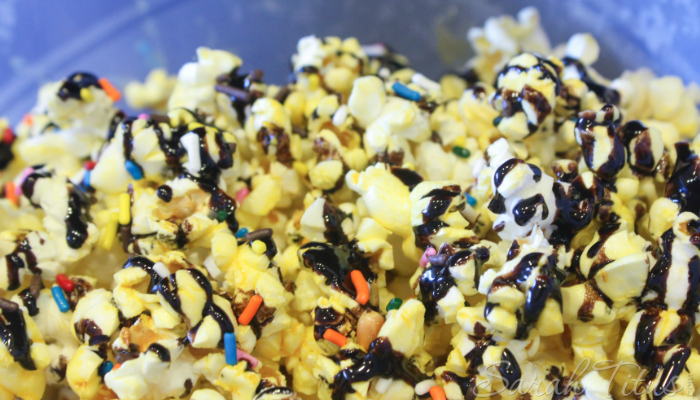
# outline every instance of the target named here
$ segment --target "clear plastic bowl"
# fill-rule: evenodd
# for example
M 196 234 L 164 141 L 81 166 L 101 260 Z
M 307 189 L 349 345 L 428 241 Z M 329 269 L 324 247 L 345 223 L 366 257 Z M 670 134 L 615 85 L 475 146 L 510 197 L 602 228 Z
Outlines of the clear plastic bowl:
M 439 1 L 374 0 L 293 2 L 285 0 L 232 1 L 228 0 L 138 0 L 132 1 L 20 0 L 0 0 L 0 115 L 6 115 L 14 123 L 34 105 L 39 85 L 80 70 L 108 77 L 119 88 L 132 79 L 143 79 L 152 68 L 163 67 L 175 74 L 181 65 L 194 57 L 196 47 L 201 45 L 233 51 L 244 60 L 244 68 L 263 68 L 268 82 L 285 82 L 289 71 L 289 58 L 294 51 L 298 38 L 309 34 L 357 37 L 363 43 L 383 41 L 408 57 L 415 68 L 432 77 L 459 66 L 471 53 L 465 37 L 468 27 L 482 25 L 486 18 L 506 13 L 514 14 L 526 4 L 517 0 Z M 623 69 L 647 66 L 659 74 L 678 74 L 687 82 L 700 80 L 700 2 L 692 0 L 639 1 L 579 0 L 544 0 L 529 2 L 540 9 L 542 22 L 553 44 L 560 43 L 576 32 L 592 32 L 601 45 L 601 57 L 596 66 L 605 76 L 617 76 Z

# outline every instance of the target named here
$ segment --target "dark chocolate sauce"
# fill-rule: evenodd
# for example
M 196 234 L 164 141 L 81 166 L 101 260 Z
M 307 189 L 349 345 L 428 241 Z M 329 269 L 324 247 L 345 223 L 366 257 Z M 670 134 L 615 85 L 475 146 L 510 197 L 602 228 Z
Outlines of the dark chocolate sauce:
M 27 289 L 22 290 L 18 295 L 22 301 L 23 305 L 27 308 L 28 314 L 32 317 L 38 315 L 39 311 L 36 302 L 37 299 L 31 293 L 29 288 L 25 288 Z
M 668 395 L 672 395 L 676 390 L 675 382 L 686 367 L 686 363 L 691 354 L 691 349 L 688 347 L 684 347 L 675 351 L 664 365 L 659 382 L 652 394 L 652 400 L 659 400 Z
M 332 385 L 332 400 L 344 400 L 346 394 L 355 392 L 351 385 L 352 383 L 368 381 L 375 377 L 381 377 L 405 380 L 411 387 L 428 378 L 428 377 L 421 372 L 417 365 L 413 363 L 411 359 L 406 357 L 401 353 L 393 350 L 390 341 L 385 338 L 379 338 L 372 342 L 367 353 L 361 361 L 341 370 L 334 378 Z
M 41 274 L 41 269 L 37 267 L 37 260 L 26 237 L 20 237 L 14 250 L 5 256 L 7 266 L 8 278 L 8 290 L 10 291 L 18 289 L 21 284 L 20 273 L 20 269 L 25 267 L 35 274 Z
M 476 400 L 479 391 L 477 385 L 477 374 L 472 374 L 465 376 L 467 377 L 462 377 L 453 372 L 449 371 L 444 371 L 441 376 L 444 382 L 448 383 L 452 382 L 458 385 L 463 396 L 463 400 Z
M 549 215 L 549 211 L 542 195 L 537 193 L 536 195 L 518 202 L 513 208 L 514 221 L 515 221 L 517 225 L 522 226 L 526 225 L 535 215 L 538 208 L 541 208 L 541 216 L 543 220 L 547 219 Z
M 371 283 L 377 278 L 369 267 L 369 263 L 368 259 L 363 257 L 357 250 L 354 242 L 345 245 L 333 246 L 325 243 L 315 242 L 310 242 L 300 247 L 300 254 L 302 265 L 313 270 L 316 273 L 325 277 L 325 283 L 333 288 L 342 292 L 354 298 L 357 293 L 350 277 L 351 270 L 359 270 L 367 281 Z
M 80 90 L 84 88 L 95 87 L 102 89 L 102 87 L 95 75 L 84 72 L 76 72 L 67 77 L 63 82 L 59 89 L 57 94 L 60 99 L 64 101 L 68 100 L 70 98 L 81 100 Z
M 233 324 L 226 313 L 218 306 L 213 301 L 213 292 L 211 283 L 202 272 L 194 268 L 190 268 L 185 270 L 199 285 L 205 291 L 206 297 L 206 301 L 202 311 L 202 317 L 198 324 L 194 326 L 190 326 L 188 321 L 189 330 L 187 336 L 189 343 L 193 343 L 198 329 L 205 317 L 210 316 L 218 323 L 222 334 L 218 346 L 223 349 L 223 334 L 229 332 L 233 332 Z M 158 282 L 157 290 L 173 309 L 182 315 L 181 300 L 179 295 L 176 274 L 171 274 L 168 279 L 163 279 Z
M 284 398 L 297 398 L 294 390 L 288 387 L 272 386 L 264 388 L 258 392 L 255 396 L 253 400 L 261 400 L 266 398 L 266 396 L 270 396 L 275 400 L 279 399 L 281 400 Z
M 575 129 L 580 138 L 584 159 L 588 167 L 600 178 L 604 181 L 613 181 L 615 177 L 625 165 L 626 161 L 626 152 L 625 147 L 620 137 L 617 133 L 620 122 L 620 118 L 614 119 L 614 105 L 606 104 L 599 112 L 589 111 L 580 112 Z M 612 143 L 612 147 L 606 161 L 601 165 L 594 169 L 594 159 L 595 153 L 602 150 L 597 149 L 597 140 L 593 131 L 597 126 L 601 126 L 607 129 L 607 135 Z M 605 113 L 602 123 L 596 120 L 597 113 Z
M 281 128 L 277 127 L 272 128 L 262 127 L 257 134 L 256 139 L 261 144 L 265 154 L 270 154 L 270 147 L 274 142 L 274 151 L 275 159 L 287 167 L 291 167 L 294 160 L 291 151 L 291 142 L 290 135 Z
M 156 354 L 161 361 L 164 362 L 170 362 L 171 358 L 170 351 L 162 345 L 157 343 L 153 343 L 148 347 L 147 352 L 150 352 Z
M 27 334 L 26 325 L 23 312 L 20 308 L 16 310 L 2 310 L 0 322 L 0 338 L 9 352 L 16 361 L 26 370 L 35 371 L 36 367 L 33 361 L 30 353 L 31 341 Z
M 423 178 L 419 174 L 413 170 L 405 168 L 395 167 L 391 167 L 391 171 L 393 175 L 397 177 L 401 182 L 409 188 L 409 191 L 412 191 L 419 183 L 423 182 Z
M 10 163 L 14 159 L 14 155 L 12 151 L 12 145 L 15 141 L 14 138 L 11 142 L 7 142 L 0 140 L 0 170 L 5 170 Z
M 326 330 L 330 328 L 336 328 L 344 322 L 344 315 L 338 312 L 332 307 L 322 308 L 317 306 L 314 311 L 314 335 L 316 340 L 322 339 Z M 337 331 L 339 329 L 333 329 Z
M 505 386 L 510 390 L 515 390 L 519 386 L 521 377 L 521 370 L 517 361 L 513 354 L 506 347 L 502 353 L 501 362 L 499 366 L 499 371 Z
M 337 245 L 343 244 L 348 242 L 348 239 L 342 228 L 342 224 L 343 220 L 349 217 L 345 212 L 331 203 L 330 200 L 326 200 L 323 207 L 323 218 L 325 227 L 324 236 L 327 241 L 332 244 Z
M 66 239 L 69 246 L 74 249 L 79 249 L 84 243 L 88 236 L 88 222 L 90 218 L 89 213 L 89 202 L 85 193 L 80 190 L 77 186 L 69 183 L 69 195 L 67 211 L 65 219 L 67 230 Z
M 528 280 L 533 271 L 538 267 L 540 272 L 535 278 L 535 283 L 527 289 L 526 300 L 522 313 L 517 313 L 518 323 L 516 338 L 520 340 L 526 338 L 529 331 L 536 323 L 545 307 L 547 299 L 551 298 L 557 301 L 561 309 L 562 302 L 561 291 L 554 278 L 553 266 L 549 257 L 542 253 L 530 253 L 523 256 L 513 270 L 506 274 L 496 277 L 493 281 L 489 292 L 504 286 L 509 286 L 517 288 Z M 496 304 L 487 302 L 484 312 L 486 318 Z
M 134 267 L 142 269 L 150 275 L 150 281 L 148 291 L 149 294 L 153 294 L 157 292 L 160 281 L 166 278 L 160 276 L 152 267 L 156 264 L 147 258 L 142 256 L 137 256 L 131 258 L 127 261 L 123 267 L 124 269 Z
M 162 185 L 157 188 L 156 193 L 159 198 L 163 201 L 167 203 L 169 203 L 172 199 L 172 195 L 173 195 L 171 186 L 166 185 Z
M 595 82 L 590 76 L 585 65 L 578 60 L 570 57 L 566 57 L 561 60 L 565 66 L 574 65 L 578 71 L 580 80 L 587 85 L 588 89 L 594 92 L 601 102 L 615 104 L 613 105 L 618 105 L 620 101 L 620 95 L 618 91 Z
M 692 152 L 688 143 L 684 142 L 680 142 L 675 145 L 677 153 L 677 160 L 672 174 L 668 181 L 665 191 L 665 196 L 669 198 L 680 206 L 682 212 L 689 211 L 695 213 L 696 215 L 700 214 L 700 160 L 697 155 Z
M 582 176 L 578 176 L 569 183 L 554 182 L 553 189 L 557 210 L 554 223 L 557 229 L 553 233 L 550 238 L 550 242 L 555 245 L 562 244 L 568 247 L 571 241 L 575 235 L 589 225 L 596 213 L 603 208 L 601 202 L 605 198 L 606 189 L 598 179 L 594 177 L 592 186 L 588 188 Z

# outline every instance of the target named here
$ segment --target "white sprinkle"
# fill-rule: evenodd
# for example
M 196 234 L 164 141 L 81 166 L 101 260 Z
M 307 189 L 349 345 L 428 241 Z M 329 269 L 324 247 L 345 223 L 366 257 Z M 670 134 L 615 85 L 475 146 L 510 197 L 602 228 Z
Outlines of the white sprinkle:
M 203 264 L 204 266 L 212 277 L 212 278 L 217 279 L 222 273 L 222 272 L 216 265 L 212 255 L 211 254 L 204 260 Z
M 190 132 L 181 137 L 180 141 L 187 152 L 188 156 L 188 160 L 184 166 L 190 173 L 197 176 L 201 168 L 200 148 L 199 137 L 194 132 Z
M 474 162 L 474 163 L 472 167 L 472 173 L 474 178 L 478 178 L 481 172 L 486 165 L 486 161 L 485 158 L 481 158 Z
M 434 81 L 429 79 L 422 74 L 416 72 L 412 77 L 412 82 L 417 85 L 426 90 L 431 91 L 437 91 L 441 90 L 440 84 Z
M 383 394 L 386 392 L 393 381 L 392 379 L 380 378 L 376 381 L 375 388 L 375 389 L 378 393 Z
M 386 55 L 388 51 L 386 47 L 381 43 L 374 43 L 376 44 L 361 45 L 362 49 L 365 54 L 369 57 L 380 57 Z
M 332 122 L 334 126 L 339 127 L 344 122 L 348 115 L 348 106 L 346 105 L 341 105 L 336 111 L 333 116 L 332 118 Z
M 415 387 L 415 393 L 420 396 L 427 394 L 433 386 L 436 386 L 436 382 L 433 380 L 425 380 L 423 381 L 418 383 Z
M 160 276 L 164 278 L 169 276 L 170 272 L 165 265 L 161 262 L 156 262 L 152 267 L 155 272 Z
M 465 203 L 465 207 L 462 211 L 461 209 L 461 214 L 465 219 L 471 223 L 474 223 L 477 219 L 479 215 L 469 204 Z

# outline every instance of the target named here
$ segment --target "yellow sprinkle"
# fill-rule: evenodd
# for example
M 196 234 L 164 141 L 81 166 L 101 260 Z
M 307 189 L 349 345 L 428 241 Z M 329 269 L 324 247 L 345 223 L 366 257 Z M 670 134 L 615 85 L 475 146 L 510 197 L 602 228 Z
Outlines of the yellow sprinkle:
M 88 102 L 88 103 L 93 101 L 94 99 L 94 97 L 90 90 L 87 88 L 82 88 L 80 91 L 80 96 L 84 101 Z
M 453 143 L 455 146 L 464 147 L 465 147 L 466 143 L 466 139 L 464 136 L 460 136 L 456 138 Z
M 415 167 L 412 163 L 408 162 L 407 162 L 402 165 L 402 168 L 412 170 L 416 169 L 415 168 Z
M 320 84 L 320 79 L 318 75 L 317 74 L 313 74 L 309 76 L 308 80 L 309 90 L 313 91 L 317 90 Z
M 265 253 L 267 249 L 265 243 L 259 240 L 255 240 L 251 245 L 252 249 L 256 254 L 261 255 Z
M 119 199 L 119 217 L 118 222 L 122 225 L 128 225 L 131 220 L 130 210 L 131 204 L 131 199 L 129 193 L 121 193 Z
M 188 125 L 188 130 L 191 130 L 189 131 L 202 127 L 204 127 L 204 125 L 200 123 L 196 122 L 190 122 Z
M 152 197 L 153 196 L 155 195 L 155 189 L 154 189 L 151 187 L 146 187 L 145 190 L 148 195 Z
M 119 218 L 119 214 L 112 212 L 109 216 L 109 220 L 103 232 L 102 239 L 100 245 L 105 250 L 110 250 L 112 247 L 115 240 L 116 235 L 118 227 Z
M 298 172 L 301 177 L 306 176 L 308 173 L 308 166 L 304 163 L 300 161 L 295 161 L 293 164 L 293 168 Z

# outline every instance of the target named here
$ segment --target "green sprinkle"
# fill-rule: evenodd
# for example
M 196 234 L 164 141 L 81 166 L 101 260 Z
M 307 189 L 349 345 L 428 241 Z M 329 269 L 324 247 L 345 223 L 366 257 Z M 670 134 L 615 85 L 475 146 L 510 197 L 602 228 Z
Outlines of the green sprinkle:
M 217 221 L 222 222 L 227 219 L 228 215 L 228 213 L 224 210 L 219 210 L 216 215 L 216 217 Z
M 470 157 L 471 154 L 469 149 L 462 147 L 458 146 L 454 146 L 451 151 L 457 156 L 462 158 L 466 158 Z
M 387 304 L 386 308 L 387 312 L 391 310 L 395 310 L 400 308 L 402 304 L 402 300 L 399 298 L 394 298 Z
M 493 123 L 493 125 L 497 127 L 500 123 L 503 117 L 501 116 L 497 116 L 499 117 L 494 118 Z

